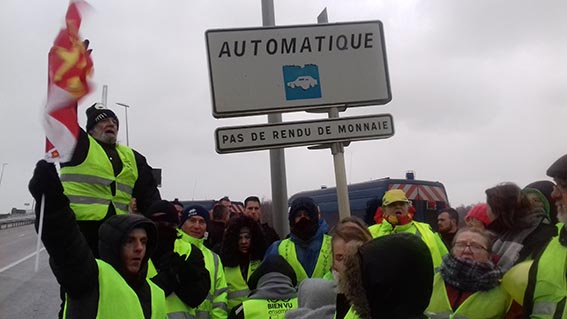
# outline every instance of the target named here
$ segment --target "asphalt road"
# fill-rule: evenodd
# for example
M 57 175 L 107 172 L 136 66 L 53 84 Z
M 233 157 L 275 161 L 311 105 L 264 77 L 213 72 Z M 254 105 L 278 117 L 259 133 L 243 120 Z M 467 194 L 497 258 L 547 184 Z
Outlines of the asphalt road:
M 48 264 L 48 255 L 44 249 L 40 253 L 38 272 L 34 272 L 35 262 L 35 254 L 37 236 L 32 224 L 13 228 L 0 230 L 0 319 L 13 318 L 17 319 L 40 318 L 57 318 L 60 303 L 59 298 L 59 288 Z

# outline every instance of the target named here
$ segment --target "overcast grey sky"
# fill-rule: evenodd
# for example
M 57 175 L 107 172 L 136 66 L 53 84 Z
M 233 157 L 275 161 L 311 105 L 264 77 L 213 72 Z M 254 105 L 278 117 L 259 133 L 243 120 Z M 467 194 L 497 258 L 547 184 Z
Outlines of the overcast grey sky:
M 395 0 L 347 1 L 275 0 L 276 25 L 315 24 L 318 13 L 327 6 L 330 22 L 377 20 L 383 21 L 393 99 L 389 104 L 351 109 L 340 116 L 387 113 L 393 114 L 396 132 L 391 139 L 351 143 L 344 153 L 349 184 L 383 177 L 402 178 L 406 170 L 415 170 L 417 178 L 444 182 L 452 206 L 483 201 L 485 189 L 504 181 L 511 181 L 523 186 L 535 180 L 546 179 L 545 169 L 566 151 L 567 91 L 567 1 L 484 0 L 404 1 Z M 129 137 L 131 146 L 146 156 L 151 166 L 163 168 L 162 196 L 167 199 L 212 199 L 227 195 L 237 201 L 253 193 L 268 200 L 271 195 L 268 151 L 220 155 L 215 152 L 214 129 L 222 126 L 266 123 L 266 115 L 219 120 L 212 117 L 204 33 L 208 29 L 261 26 L 261 0 L 221 0 L 114 1 L 90 0 L 93 10 L 83 21 L 82 36 L 91 40 L 95 72 L 93 80 L 98 86 L 79 106 L 79 122 L 84 128 L 86 107 L 101 100 L 103 84 L 109 85 L 108 103 L 122 120 L 119 139 L 125 143 L 124 109 L 116 106 L 116 102 L 129 104 Z M 43 155 L 44 137 L 39 118 L 46 98 L 47 54 L 63 22 L 68 2 L 63 0 L 2 0 L 0 4 L 0 119 L 0 163 L 7 163 L 0 187 L 0 213 L 32 201 L 26 187 L 35 163 Z M 329 150 L 309 151 L 306 147 L 286 148 L 286 162 L 288 194 L 335 184 L 332 157 Z M 284 121 L 327 117 L 299 112 L 284 114 Z

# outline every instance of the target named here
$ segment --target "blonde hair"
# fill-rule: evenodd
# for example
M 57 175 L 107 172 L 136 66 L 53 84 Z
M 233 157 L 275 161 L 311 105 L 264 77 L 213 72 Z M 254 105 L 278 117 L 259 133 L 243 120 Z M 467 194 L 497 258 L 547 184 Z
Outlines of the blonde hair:
M 351 241 L 356 241 L 364 243 L 372 239 L 372 236 L 366 224 L 359 218 L 354 216 L 350 216 L 345 218 L 340 221 L 331 229 L 330 234 L 333 238 L 333 240 L 336 238 L 341 238 L 347 243 Z

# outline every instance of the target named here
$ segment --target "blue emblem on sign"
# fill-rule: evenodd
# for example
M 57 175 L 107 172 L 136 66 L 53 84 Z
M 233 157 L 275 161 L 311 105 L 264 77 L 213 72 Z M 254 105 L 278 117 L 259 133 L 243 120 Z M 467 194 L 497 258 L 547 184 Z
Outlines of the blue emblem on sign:
M 321 90 L 318 66 L 314 64 L 308 64 L 304 66 L 292 65 L 283 65 L 283 74 L 285 86 L 286 100 L 295 100 L 306 99 L 321 98 Z

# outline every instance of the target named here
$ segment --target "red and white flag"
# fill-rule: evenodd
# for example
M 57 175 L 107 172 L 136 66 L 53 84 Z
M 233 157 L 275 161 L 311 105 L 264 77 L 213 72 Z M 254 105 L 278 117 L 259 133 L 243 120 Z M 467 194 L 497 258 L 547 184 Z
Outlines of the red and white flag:
M 89 5 L 83 1 L 71 1 L 66 14 L 66 27 L 60 31 L 49 53 L 48 60 L 48 93 L 46 105 L 43 116 L 43 124 L 46 135 L 46 160 L 50 162 L 65 162 L 71 159 L 76 145 L 80 129 L 78 124 L 77 111 L 77 105 L 79 100 L 88 94 L 90 90 L 87 78 L 92 73 L 93 65 L 88 48 L 88 41 L 84 44 L 79 35 L 81 20 L 80 9 Z

